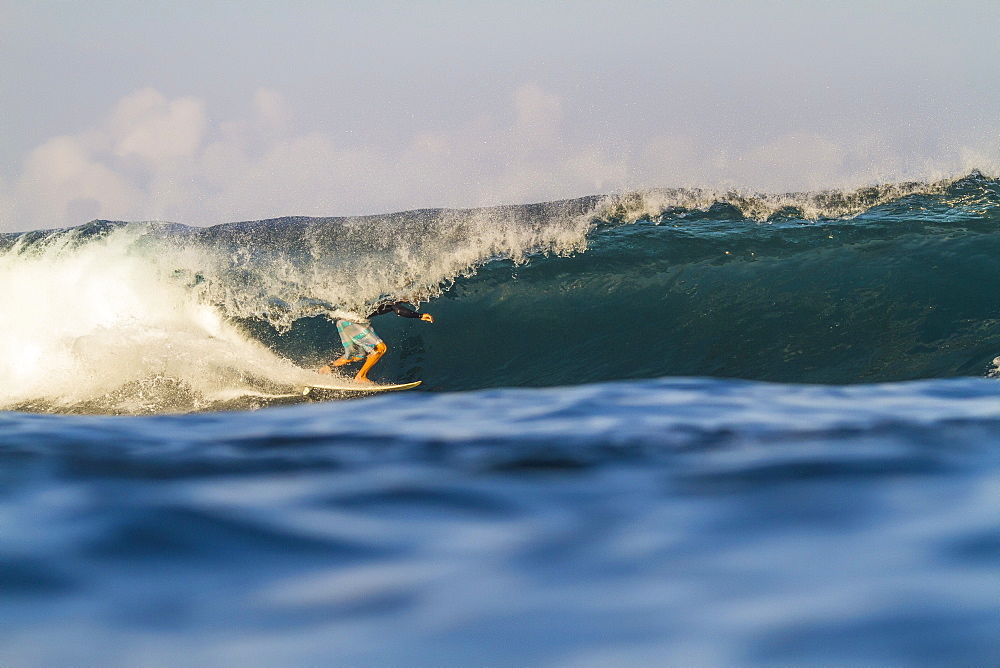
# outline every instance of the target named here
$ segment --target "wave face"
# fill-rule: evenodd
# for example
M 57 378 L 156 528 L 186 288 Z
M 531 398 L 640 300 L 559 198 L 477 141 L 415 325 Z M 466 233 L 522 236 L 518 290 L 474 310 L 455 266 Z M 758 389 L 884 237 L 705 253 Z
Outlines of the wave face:
M 732 203 L 716 201 L 705 209 L 672 208 L 628 226 L 603 221 L 591 235 L 588 252 L 533 261 L 524 266 L 496 263 L 457 285 L 435 306 L 444 321 L 458 324 L 429 333 L 425 369 L 442 375 L 442 386 L 545 385 L 678 375 L 731 377 L 786 382 L 854 383 L 985 374 L 1000 349 L 1000 192 L 997 182 L 965 181 L 942 192 L 917 192 L 847 217 L 801 218 L 801 210 L 775 211 L 763 220 L 749 218 Z M 487 356 L 473 344 L 490 340 Z
M 0 237 L 0 310 L 5 323 L 0 335 L 0 408 L 35 411 L 146 413 L 260 406 L 310 377 L 305 370 L 340 354 L 331 309 L 362 311 L 382 298 L 409 299 L 436 316 L 434 326 L 384 315 L 373 322 L 391 350 L 371 375 L 375 380 L 423 380 L 429 389 L 462 390 L 491 387 L 564 385 L 665 376 L 713 376 L 774 381 L 839 384 L 991 374 L 1000 344 L 1000 181 L 974 173 L 960 180 L 930 184 L 898 184 L 852 191 L 763 196 L 693 190 L 662 190 L 534 205 L 459 211 L 431 210 L 358 218 L 288 218 L 196 228 L 173 224 L 95 222 L 76 228 Z

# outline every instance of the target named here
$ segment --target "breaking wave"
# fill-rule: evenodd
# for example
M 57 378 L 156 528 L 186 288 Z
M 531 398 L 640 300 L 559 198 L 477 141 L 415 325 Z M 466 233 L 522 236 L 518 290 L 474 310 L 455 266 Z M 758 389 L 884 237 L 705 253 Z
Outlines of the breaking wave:
M 425 210 L 357 218 L 287 218 L 194 228 L 172 223 L 95 221 L 75 228 L 0 236 L 0 378 L 0 408 L 32 411 L 145 413 L 255 407 L 281 400 L 311 377 L 309 370 L 340 352 L 331 309 L 360 310 L 384 298 L 411 300 L 435 315 L 434 326 L 384 316 L 374 322 L 391 351 L 371 375 L 377 380 L 422 380 L 428 389 L 461 390 L 490 387 L 563 385 L 666 376 L 718 376 L 789 382 L 851 383 L 995 374 L 1000 337 L 1000 182 L 976 172 L 957 180 L 875 186 L 854 191 L 767 195 L 688 189 L 656 190 L 529 205 L 465 210 Z

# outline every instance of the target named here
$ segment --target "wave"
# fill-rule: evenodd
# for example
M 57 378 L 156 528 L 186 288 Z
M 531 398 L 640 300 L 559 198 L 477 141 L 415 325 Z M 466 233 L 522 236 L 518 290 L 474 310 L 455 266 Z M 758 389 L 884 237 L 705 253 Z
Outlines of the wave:
M 340 352 L 330 309 L 360 311 L 386 297 L 422 303 L 437 319 L 433 326 L 386 316 L 374 322 L 391 350 L 371 376 L 397 380 L 422 378 L 430 389 L 462 390 L 488 387 L 565 385 L 657 376 L 719 376 L 790 382 L 852 383 L 989 374 L 1000 344 L 1000 181 L 975 172 L 963 178 L 927 184 L 891 184 L 852 191 L 769 195 L 693 190 L 657 190 L 529 205 L 465 210 L 426 210 L 356 218 L 287 218 L 195 228 L 170 223 L 97 221 L 75 228 L 0 237 L 3 330 L 0 334 L 0 407 L 20 410 L 136 413 L 260 406 L 308 377 L 308 370 Z

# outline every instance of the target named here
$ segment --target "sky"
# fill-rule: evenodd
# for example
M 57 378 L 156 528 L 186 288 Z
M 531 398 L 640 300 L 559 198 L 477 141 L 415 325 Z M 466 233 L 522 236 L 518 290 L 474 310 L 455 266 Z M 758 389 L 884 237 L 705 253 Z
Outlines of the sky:
M 934 180 L 978 170 L 1000 175 L 1000 4 L 994 0 L 906 1 L 717 1 L 354 2 L 90 1 L 0 0 L 0 232 L 72 226 L 94 219 L 161 220 L 200 225 L 292 215 L 329 216 L 371 214 L 421 208 L 525 203 L 647 188 L 695 187 L 780 192 L 852 187 L 903 180 Z

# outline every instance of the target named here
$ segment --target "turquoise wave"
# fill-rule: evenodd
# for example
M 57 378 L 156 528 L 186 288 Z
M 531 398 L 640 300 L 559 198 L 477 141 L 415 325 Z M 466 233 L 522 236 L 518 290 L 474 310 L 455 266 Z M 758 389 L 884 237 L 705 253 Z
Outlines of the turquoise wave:
M 391 350 L 378 369 L 383 376 L 400 380 L 423 379 L 427 387 L 457 390 L 507 386 L 550 386 L 666 376 L 710 376 L 799 383 L 860 383 L 989 374 L 1000 348 L 1000 183 L 975 174 L 938 192 L 915 192 L 846 217 L 803 218 L 801 209 L 786 206 L 761 221 L 746 216 L 734 203 L 719 201 L 697 210 L 676 207 L 628 224 L 610 217 L 597 221 L 584 251 L 565 256 L 537 255 L 521 263 L 501 258 L 460 279 L 425 307 L 438 319 L 432 327 L 384 316 L 373 322 Z M 313 361 L 338 352 L 333 326 L 320 318 L 300 320 L 285 336 L 257 327 L 256 334 L 291 358 Z

